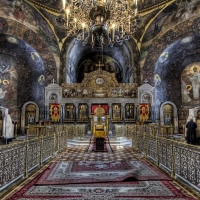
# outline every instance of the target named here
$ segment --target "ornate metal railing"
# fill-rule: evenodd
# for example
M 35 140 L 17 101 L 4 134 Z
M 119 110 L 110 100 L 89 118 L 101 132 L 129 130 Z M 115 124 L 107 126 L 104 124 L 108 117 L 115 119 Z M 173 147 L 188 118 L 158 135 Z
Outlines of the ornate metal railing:
M 27 127 L 27 136 L 31 135 L 35 132 L 37 137 L 31 138 L 33 137 L 28 137 L 23 141 L 16 142 L 11 144 L 0 147 L 0 191 L 16 180 L 22 177 L 27 177 L 29 173 L 33 169 L 38 166 L 42 166 L 44 162 L 48 159 L 54 158 L 56 152 L 59 151 L 65 150 L 67 146 L 67 138 L 68 134 L 67 129 L 65 125 L 53 125 L 46 127 L 40 125 L 33 127 Z M 32 133 L 29 132 L 31 129 Z
M 177 141 L 178 140 L 169 139 L 159 133 L 160 127 L 152 125 L 146 125 L 145 132 L 144 128 L 138 131 L 137 125 L 133 132 L 132 139 L 132 145 L 133 149 L 141 153 L 145 158 L 149 160 L 170 174 L 172 178 L 176 179 L 181 180 L 186 183 L 189 184 L 199 192 L 200 192 L 200 147 Z M 154 128 L 150 127 L 154 126 Z
M 122 137 L 126 137 L 131 138 L 134 130 L 136 129 L 136 125 L 127 125 L 119 124 L 115 124 L 115 132 L 116 138 Z

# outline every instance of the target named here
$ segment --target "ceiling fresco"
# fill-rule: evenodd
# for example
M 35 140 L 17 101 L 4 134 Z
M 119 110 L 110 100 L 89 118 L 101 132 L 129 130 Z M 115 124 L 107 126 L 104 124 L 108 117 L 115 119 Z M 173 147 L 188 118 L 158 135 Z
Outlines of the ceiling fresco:
M 55 57 L 55 60 L 59 55 L 59 49 L 56 38 L 52 30 L 48 24 L 45 20 L 41 15 L 41 14 L 36 11 L 33 7 L 28 4 L 24 2 L 23 3 L 17 3 L 22 1 L 11 0 L 13 1 L 4 0 L 6 1 L 0 1 L 0 8 L 1 6 L 0 12 L 0 16 L 6 18 L 10 19 L 22 24 L 33 31 L 36 32 L 51 49 Z
M 200 6 L 200 0 L 191 0 L 186 6 L 183 2 L 177 5 L 177 2 L 166 0 L 148 0 L 138 1 L 141 20 L 138 30 L 132 35 L 130 40 L 125 42 L 121 46 L 115 44 L 112 48 L 106 44 L 103 49 L 97 45 L 92 49 L 90 44 L 83 46 L 81 42 L 77 42 L 71 37 L 67 33 L 64 27 L 58 21 L 62 4 L 62 0 L 0 0 L 0 38 L 1 42 L 0 47 L 0 84 L 0 102 L 11 108 L 19 107 L 26 101 L 34 101 L 41 106 L 44 102 L 42 89 L 54 79 L 59 83 L 72 83 L 81 82 L 83 78 L 84 72 L 88 73 L 98 69 L 97 65 L 100 60 L 104 63 L 103 69 L 109 72 L 114 72 L 118 81 L 123 83 L 134 83 L 141 85 L 146 77 L 150 84 L 156 86 L 156 91 L 157 105 L 164 101 L 168 100 L 172 101 L 179 107 L 183 104 L 182 100 L 184 99 L 185 105 L 194 104 L 192 91 L 186 93 L 183 88 L 183 83 L 180 78 L 182 71 L 188 67 L 185 73 L 188 75 L 189 65 L 199 62 Z M 189 79 L 183 77 L 184 84 L 189 84 Z M 20 92 L 17 90 L 20 86 Z
M 9 107 L 11 116 L 12 118 L 12 111 L 19 107 L 21 107 L 25 102 L 30 101 L 34 101 L 40 106 L 44 105 L 44 95 L 45 79 L 44 72 L 45 72 L 43 63 L 41 58 L 37 52 L 28 44 L 21 40 L 12 36 L 1 34 L 0 37 L 0 103 L 2 106 Z M 17 120 L 14 115 L 12 120 Z
M 179 40 L 175 42 L 165 49 L 157 61 L 154 73 L 154 80 L 156 91 L 156 101 L 157 105 L 165 101 L 169 100 L 175 103 L 179 107 L 186 103 L 195 103 L 195 101 L 187 102 L 182 102 L 181 86 L 186 89 L 185 85 L 192 85 L 192 79 L 187 77 L 184 76 L 182 84 L 181 81 L 181 75 L 183 71 L 187 66 L 195 63 L 200 61 L 200 35 L 190 36 Z M 190 99 L 195 99 L 192 93 L 192 89 L 190 92 L 188 89 L 188 95 L 192 98 Z M 187 75 L 190 77 L 192 73 Z
M 172 4 L 163 10 L 155 19 L 148 28 L 146 32 L 145 33 L 142 43 L 140 58 L 140 60 L 144 60 L 148 54 L 150 48 L 153 43 L 155 43 L 158 38 L 159 38 L 169 30 L 179 24 L 192 18 L 200 16 L 200 1 L 198 0 L 192 0 L 187 6 L 183 5 L 182 4 L 178 5 L 175 3 Z M 181 30 L 184 31 L 186 30 Z
M 98 59 L 97 63 L 103 59 L 103 62 L 106 57 L 110 57 L 115 60 L 115 62 L 119 65 L 121 69 L 120 68 L 121 75 L 119 76 L 118 74 L 118 79 L 120 82 L 124 82 L 126 83 L 130 82 L 130 78 L 134 72 L 135 76 L 133 78 L 133 82 L 136 83 L 138 78 L 136 74 L 138 70 L 138 69 L 134 62 L 134 53 L 132 49 L 132 45 L 136 44 L 134 43 L 126 43 L 126 42 L 122 45 L 116 45 L 112 48 L 105 46 L 103 49 L 101 48 L 96 47 L 92 49 L 91 48 L 89 44 L 85 46 L 82 45 L 81 42 L 74 42 L 69 40 L 66 44 L 65 46 L 66 48 L 64 52 L 63 50 L 63 55 L 64 61 L 63 70 L 61 73 L 66 74 L 65 78 L 63 75 L 63 82 L 72 83 L 79 82 L 82 80 L 83 72 L 81 76 L 80 73 L 80 68 L 83 63 L 87 60 L 95 56 L 97 56 L 101 59 Z M 66 60 L 66 56 L 67 54 L 67 58 Z M 95 68 L 92 69 L 95 70 Z

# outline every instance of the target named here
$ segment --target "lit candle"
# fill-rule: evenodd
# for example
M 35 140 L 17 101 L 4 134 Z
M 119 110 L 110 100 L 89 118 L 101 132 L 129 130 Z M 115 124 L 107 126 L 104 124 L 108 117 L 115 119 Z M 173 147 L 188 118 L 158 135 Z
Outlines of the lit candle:
M 82 37 L 82 41 L 84 41 L 84 33 L 85 23 L 82 23 L 83 32 Z
M 70 9 L 68 8 L 66 9 L 67 19 L 69 17 Z
M 70 9 L 68 8 L 66 9 L 67 19 L 67 28 L 69 24 L 69 17 Z
M 66 3 L 66 2 L 67 1 L 63 0 L 63 7 L 65 10 Z
M 112 41 L 114 41 L 115 33 L 115 24 L 112 24 L 112 30 L 113 28 L 112 33 Z
M 135 10 L 135 17 L 137 14 L 137 7 Z

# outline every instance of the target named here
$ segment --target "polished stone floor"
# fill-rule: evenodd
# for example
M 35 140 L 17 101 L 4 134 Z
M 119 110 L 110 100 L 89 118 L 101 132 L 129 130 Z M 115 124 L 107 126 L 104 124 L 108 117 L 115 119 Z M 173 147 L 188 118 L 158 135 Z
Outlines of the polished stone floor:
M 89 153 L 87 152 L 88 146 L 74 146 L 68 147 L 66 151 L 61 154 L 57 156 L 57 160 L 72 161 L 109 161 L 130 160 L 137 160 L 141 158 L 141 155 L 135 152 L 133 152 L 132 148 L 127 146 L 122 146 L 118 145 L 120 146 L 112 146 L 112 152 L 91 152 Z

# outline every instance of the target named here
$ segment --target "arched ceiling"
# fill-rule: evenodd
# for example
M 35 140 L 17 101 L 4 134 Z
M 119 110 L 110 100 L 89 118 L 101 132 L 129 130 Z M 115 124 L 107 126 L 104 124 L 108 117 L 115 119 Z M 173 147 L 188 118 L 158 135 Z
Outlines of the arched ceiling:
M 9 107 L 11 114 L 13 109 L 20 107 L 27 101 L 32 101 L 36 102 L 40 106 L 44 104 L 44 97 L 45 77 L 44 79 L 45 71 L 43 61 L 36 50 L 32 48 L 29 44 L 18 38 L 8 35 L 4 34 L 0 34 L 0 103 L 2 106 Z M 13 118 L 14 121 L 18 119 Z
M 104 65 L 111 63 L 111 59 L 113 60 L 116 65 L 115 64 L 115 69 L 110 71 L 114 71 L 119 82 L 129 82 L 130 77 L 133 72 L 134 65 L 133 50 L 134 47 L 130 45 L 131 43 L 126 42 L 125 41 L 123 45 L 115 45 L 115 46 L 111 48 L 110 46 L 104 46 L 103 48 L 99 47 L 94 47 L 92 50 L 90 44 L 83 46 L 81 42 L 75 42 L 72 40 L 71 42 L 67 43 L 66 48 L 66 53 L 67 57 L 66 62 L 64 68 L 67 67 L 64 71 L 70 80 L 66 81 L 68 79 L 65 77 L 62 78 L 67 82 L 80 82 L 83 78 L 83 71 L 80 70 L 84 68 L 82 64 L 89 60 L 92 61 L 92 62 L 94 66 L 100 62 L 98 61 L 103 61 Z M 93 71 L 97 68 L 93 67 Z
M 198 35 L 193 35 L 195 36 L 190 36 L 179 40 L 173 43 L 163 51 L 163 52 L 157 61 L 155 68 L 154 74 L 154 79 L 156 90 L 156 100 L 158 105 L 162 102 L 169 100 L 173 102 L 179 107 L 180 107 L 182 103 L 181 96 L 181 74 L 184 69 L 189 65 L 193 63 L 200 62 L 200 36 Z

